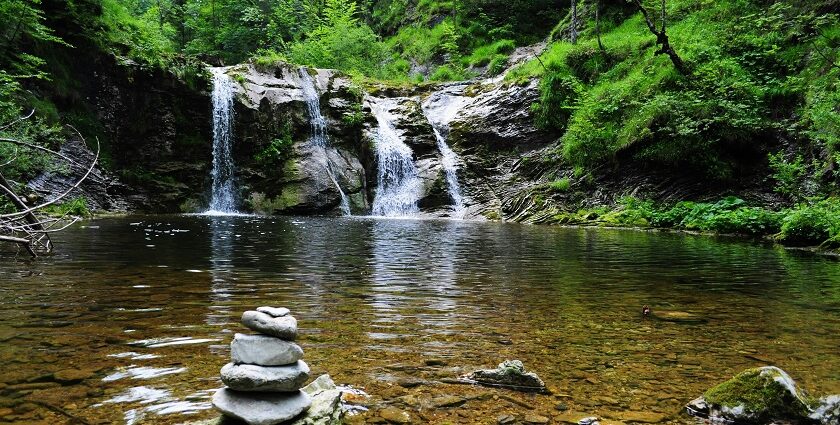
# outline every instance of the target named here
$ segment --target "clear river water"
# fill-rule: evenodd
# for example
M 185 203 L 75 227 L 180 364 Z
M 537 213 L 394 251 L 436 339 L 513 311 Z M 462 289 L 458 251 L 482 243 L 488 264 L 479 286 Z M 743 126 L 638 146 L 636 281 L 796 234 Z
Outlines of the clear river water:
M 0 266 L 0 422 L 62 424 L 81 418 L 85 423 L 174 424 L 214 417 L 208 398 L 221 384 L 217 372 L 228 360 L 228 345 L 234 332 L 246 331 L 237 321 L 244 310 L 263 305 L 286 306 L 298 317 L 301 345 L 314 376 L 328 372 L 337 383 L 365 391 L 371 397 L 360 402 L 370 410 L 352 418 L 353 423 L 375 422 L 381 408 L 391 405 L 409 413 L 416 423 L 495 423 L 500 415 L 540 415 L 557 424 L 593 414 L 606 419 L 603 423 L 634 422 L 693 423 L 681 407 L 709 387 L 748 367 L 772 364 L 781 367 L 813 394 L 840 394 L 840 264 L 834 259 L 753 242 L 680 234 L 601 229 L 558 228 L 482 222 L 402 219 L 167 216 L 139 216 L 90 220 L 54 236 L 57 254 L 34 261 L 4 255 Z M 552 394 L 526 394 L 507 390 L 445 383 L 463 373 L 496 365 L 506 359 L 519 359 L 546 382 Z M 705 320 L 698 323 L 670 322 L 641 317 L 643 304 L 657 311 L 689 312 Z

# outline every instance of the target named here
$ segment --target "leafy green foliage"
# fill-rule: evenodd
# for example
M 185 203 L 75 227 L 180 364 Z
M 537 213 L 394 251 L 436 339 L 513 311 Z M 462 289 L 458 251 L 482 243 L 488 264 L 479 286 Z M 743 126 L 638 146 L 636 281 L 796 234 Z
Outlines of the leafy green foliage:
M 788 212 L 782 221 L 781 231 L 776 238 L 783 244 L 795 246 L 804 246 L 826 244 L 832 244 L 840 235 L 840 204 L 837 199 L 830 198 L 820 201 L 811 203 L 801 204 Z
M 773 172 L 772 176 L 776 181 L 775 189 L 778 193 L 786 195 L 795 195 L 802 183 L 802 181 L 806 175 L 807 169 L 804 163 L 801 155 L 797 155 L 792 161 L 785 160 L 783 152 L 768 155 L 770 167 Z
M 83 197 L 78 197 L 63 202 L 59 204 L 54 204 L 47 207 L 42 211 L 53 216 L 60 216 L 90 217 L 92 214 L 87 205 L 87 200 Z
M 623 164 L 690 173 L 719 181 L 736 179 L 748 165 L 761 161 L 779 135 L 793 139 L 806 134 L 815 145 L 824 169 L 835 169 L 839 118 L 837 54 L 840 49 L 840 30 L 837 15 L 806 6 L 795 6 L 787 2 L 732 1 L 704 2 L 702 7 L 687 1 L 668 1 L 669 33 L 672 43 L 690 66 L 691 75 L 680 75 L 667 58 L 651 54 L 652 37 L 638 14 L 628 18 L 609 9 L 621 9 L 609 5 L 601 20 L 604 51 L 599 48 L 593 32 L 593 15 L 584 15 L 588 29 L 575 46 L 562 40 L 552 43 L 541 57 L 511 70 L 506 79 L 517 82 L 534 76 L 542 76 L 541 97 L 535 109 L 538 124 L 561 131 L 560 148 L 567 163 L 592 170 L 606 163 Z M 568 82 L 576 81 L 579 95 L 572 105 Z
M 571 182 L 569 178 L 561 178 L 549 184 L 551 189 L 557 192 L 568 192 L 571 188 Z
M 657 204 L 651 201 L 626 196 L 613 208 L 601 207 L 557 214 L 553 219 L 559 223 L 582 224 L 590 223 L 608 226 L 625 226 L 671 228 L 714 233 L 740 234 L 755 236 L 774 236 L 776 240 L 785 245 L 796 246 L 822 246 L 828 248 L 840 247 L 840 200 L 833 198 L 812 201 L 798 205 L 793 208 L 776 211 L 749 205 L 741 198 L 729 197 L 713 203 L 683 201 L 669 206 Z
M 291 123 L 287 121 L 284 125 L 278 138 L 272 139 L 268 146 L 254 156 L 254 160 L 263 167 L 274 167 L 282 164 L 291 156 L 293 143 L 291 127 Z

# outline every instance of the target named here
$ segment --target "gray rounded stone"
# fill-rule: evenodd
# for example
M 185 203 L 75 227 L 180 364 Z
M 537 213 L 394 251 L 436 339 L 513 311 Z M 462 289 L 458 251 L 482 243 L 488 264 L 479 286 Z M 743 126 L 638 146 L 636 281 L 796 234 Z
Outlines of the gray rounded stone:
M 291 341 L 295 340 L 297 335 L 297 320 L 292 316 L 273 317 L 266 313 L 255 311 L 245 311 L 242 316 L 241 323 L 248 328 L 257 332 L 268 335 Z
M 240 364 L 249 364 L 265 366 L 278 366 L 294 364 L 303 357 L 304 352 L 301 347 L 294 343 L 276 338 L 271 336 L 259 335 L 251 335 L 236 333 L 231 344 L 231 359 L 233 363 Z
M 301 360 L 291 365 L 283 366 L 262 366 L 243 364 L 228 363 L 221 370 L 221 379 L 227 386 L 236 391 L 253 392 L 284 392 L 295 391 L 301 388 L 308 379 L 310 370 L 307 364 Z
M 290 312 L 289 308 L 262 306 L 264 307 L 259 307 L 255 310 L 267 314 L 273 317 L 280 317 L 287 316 Z
M 291 420 L 311 407 L 311 397 L 302 391 L 298 391 L 290 393 L 242 393 L 225 388 L 216 392 L 213 397 L 212 402 L 215 408 L 227 416 L 241 420 L 250 425 L 276 425 Z

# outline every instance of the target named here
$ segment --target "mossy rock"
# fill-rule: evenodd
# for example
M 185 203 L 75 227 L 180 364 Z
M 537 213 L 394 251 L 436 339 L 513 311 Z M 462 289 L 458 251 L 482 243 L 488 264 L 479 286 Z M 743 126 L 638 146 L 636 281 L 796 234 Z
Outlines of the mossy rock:
M 810 423 L 814 420 L 808 417 L 812 410 L 811 406 L 814 402 L 805 392 L 801 390 L 787 373 L 773 365 L 747 370 L 705 392 L 701 398 L 694 401 L 687 406 L 690 413 L 708 417 L 714 420 L 722 420 L 730 422 L 750 424 L 761 424 L 779 421 L 787 421 L 795 423 Z

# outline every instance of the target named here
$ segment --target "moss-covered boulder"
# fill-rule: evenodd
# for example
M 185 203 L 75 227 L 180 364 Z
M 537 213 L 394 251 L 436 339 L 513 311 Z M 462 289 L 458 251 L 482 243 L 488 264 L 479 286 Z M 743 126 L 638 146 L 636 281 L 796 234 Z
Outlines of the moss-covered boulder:
M 785 371 L 773 366 L 767 366 L 747 370 L 705 392 L 703 396 L 689 403 L 686 407 L 689 414 L 720 421 L 750 424 L 761 424 L 777 422 L 806 423 L 819 422 L 810 416 L 814 411 L 815 401 L 804 392 Z

